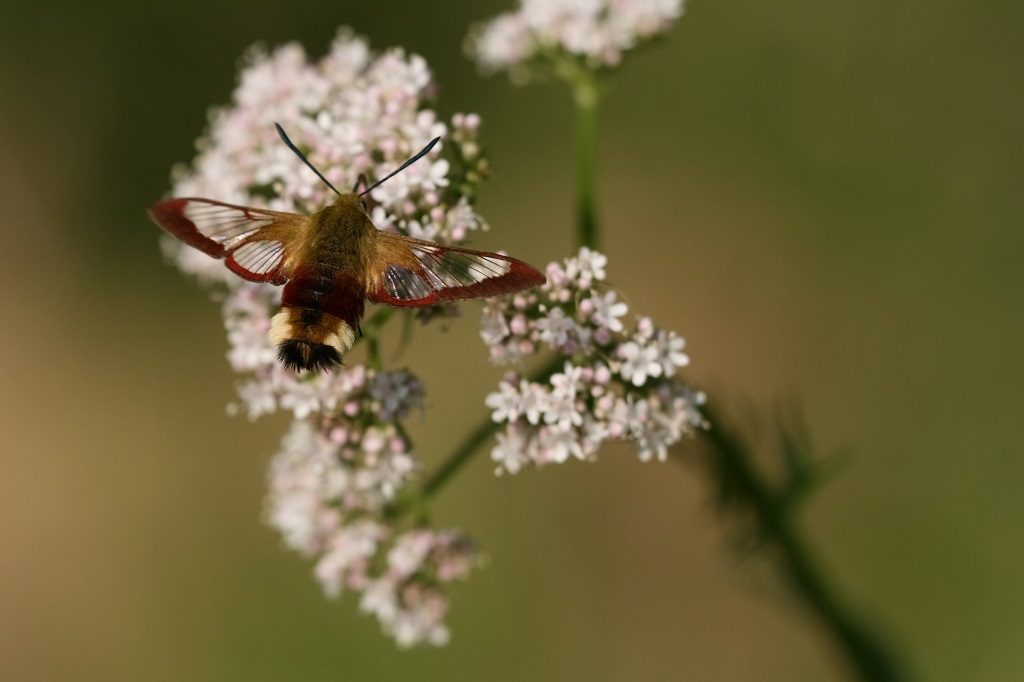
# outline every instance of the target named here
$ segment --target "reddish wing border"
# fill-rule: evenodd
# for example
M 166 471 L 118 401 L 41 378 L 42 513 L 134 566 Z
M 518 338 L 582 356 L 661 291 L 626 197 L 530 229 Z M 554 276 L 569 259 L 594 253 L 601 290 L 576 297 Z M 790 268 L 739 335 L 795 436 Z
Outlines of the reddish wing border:
M 300 215 L 241 206 L 200 198 L 172 198 L 155 203 L 149 210 L 150 217 L 166 231 L 185 243 L 215 258 L 227 258 L 225 265 L 233 272 L 246 280 L 282 284 L 288 279 L 282 270 L 294 241 L 308 223 L 308 218 Z
M 372 279 L 374 284 L 367 295 L 371 301 L 399 307 L 418 307 L 474 298 L 486 298 L 510 294 L 544 284 L 546 278 L 539 270 L 515 258 L 498 254 L 446 246 L 389 233 L 380 232 L 377 241 L 378 268 Z

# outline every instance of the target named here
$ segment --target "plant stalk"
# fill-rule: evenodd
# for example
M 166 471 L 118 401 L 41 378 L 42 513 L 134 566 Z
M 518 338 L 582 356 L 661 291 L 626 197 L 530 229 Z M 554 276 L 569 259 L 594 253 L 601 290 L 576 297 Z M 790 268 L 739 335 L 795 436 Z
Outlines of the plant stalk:
M 600 99 L 600 94 L 596 78 L 591 74 L 582 74 L 577 77 L 574 87 L 574 99 L 576 110 L 576 161 L 577 183 L 577 248 L 584 246 L 595 250 L 600 249 L 599 228 L 597 221 L 594 179 L 596 163 L 597 128 L 597 112 Z
M 431 498 L 439 490 L 479 451 L 480 447 L 497 433 L 503 426 L 489 419 L 482 423 L 466 438 L 458 449 L 429 477 L 420 490 L 420 496 L 423 501 Z M 556 357 L 530 377 L 530 381 L 537 382 L 546 381 L 564 366 L 564 358 Z
M 807 543 L 795 525 L 788 505 L 772 488 L 755 465 L 753 457 L 739 440 L 730 435 L 716 415 L 706 405 L 701 409 L 711 427 L 703 435 L 713 447 L 721 483 L 731 485 L 726 502 L 732 506 L 746 503 L 754 513 L 763 540 L 775 548 L 781 571 L 803 604 L 824 629 L 860 679 L 872 682 L 893 682 L 901 678 L 896 662 L 877 637 L 846 608 L 828 584 Z

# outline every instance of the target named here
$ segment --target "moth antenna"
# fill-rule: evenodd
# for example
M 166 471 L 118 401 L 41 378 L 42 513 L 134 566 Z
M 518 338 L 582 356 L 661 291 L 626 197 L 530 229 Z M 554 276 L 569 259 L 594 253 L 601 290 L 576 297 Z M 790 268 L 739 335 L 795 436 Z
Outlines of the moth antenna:
M 378 181 L 373 185 L 360 193 L 359 196 L 363 196 L 377 187 L 418 160 L 426 154 L 440 141 L 441 137 L 436 137 L 419 152 L 405 162 L 397 169 Z
M 293 144 L 279 124 L 275 122 L 275 126 L 278 133 L 283 142 L 333 191 L 340 196 L 341 194 L 313 165 L 299 149 Z

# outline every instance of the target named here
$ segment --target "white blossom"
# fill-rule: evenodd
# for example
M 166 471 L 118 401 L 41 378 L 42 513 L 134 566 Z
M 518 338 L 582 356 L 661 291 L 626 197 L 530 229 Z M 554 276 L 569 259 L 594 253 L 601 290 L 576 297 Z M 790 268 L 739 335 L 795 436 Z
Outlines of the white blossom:
M 510 334 L 510 327 L 504 316 L 500 310 L 489 308 L 484 308 L 481 321 L 481 336 L 487 345 L 497 345 Z
M 570 399 L 574 399 L 578 390 L 581 386 L 581 378 L 584 372 L 584 368 L 579 366 L 575 366 L 571 363 L 567 362 L 562 373 L 557 373 L 551 376 L 550 382 L 553 387 L 552 394 L 559 397 L 565 397 Z
M 499 464 L 497 472 L 507 471 L 512 474 L 516 473 L 524 466 L 534 461 L 534 448 L 531 448 L 531 439 L 527 428 L 518 426 L 513 421 L 506 430 L 497 434 L 497 442 L 491 452 L 491 459 Z
M 576 326 L 574 320 L 566 315 L 562 308 L 556 307 L 549 311 L 546 316 L 536 321 L 536 327 L 540 333 L 540 340 L 547 343 L 556 348 L 567 343 L 570 334 Z
M 326 596 L 333 598 L 340 596 L 344 582 L 353 571 L 365 572 L 367 563 L 377 552 L 379 543 L 386 535 L 386 528 L 370 520 L 360 520 L 345 526 L 332 535 L 327 544 L 326 550 L 320 557 L 314 569 L 314 574 L 321 583 Z
M 499 385 L 499 391 L 488 394 L 484 404 L 493 410 L 492 418 L 494 422 L 513 421 L 519 416 L 522 401 L 520 395 L 514 386 L 503 381 Z
M 583 460 L 585 456 L 580 442 L 574 430 L 560 427 L 552 428 L 545 427 L 539 431 L 537 460 L 537 464 L 552 463 L 565 463 L 571 456 Z
M 450 531 L 438 532 L 422 529 L 413 529 L 397 537 L 387 557 L 388 569 L 381 577 L 368 581 L 360 601 L 360 609 L 377 617 L 384 631 L 394 637 L 399 646 L 406 647 L 424 644 L 443 645 L 449 640 L 449 632 L 443 621 L 448 609 L 448 601 L 436 586 L 464 578 L 476 560 L 473 548 Z M 427 581 L 417 577 L 429 568 L 435 580 Z
M 482 318 L 481 338 L 489 345 L 492 359 L 507 358 L 534 338 L 551 345 L 564 359 L 562 369 L 543 381 L 532 381 L 514 373 L 506 376 L 485 402 L 491 407 L 493 420 L 506 425 L 490 455 L 502 472 L 515 473 L 525 467 L 593 458 L 606 439 L 625 439 L 634 443 L 641 461 L 665 460 L 670 446 L 706 425 L 699 409 L 705 396 L 676 379 L 676 371 L 690 362 L 682 350 L 685 341 L 674 332 L 658 329 L 650 318 L 640 317 L 631 331 L 620 320 L 629 311 L 613 289 L 598 293 L 606 274 L 607 257 L 597 251 L 582 248 L 578 254 L 547 266 L 548 282 L 537 290 L 508 299 L 488 302 Z
M 606 255 L 582 246 L 577 257 L 567 261 L 566 272 L 567 279 L 578 280 L 580 288 L 588 288 L 596 281 L 604 281 L 606 274 L 605 268 L 608 260 Z
M 520 413 L 524 415 L 529 423 L 533 425 L 539 424 L 541 419 L 541 415 L 546 412 L 550 397 L 547 389 L 541 385 L 522 380 L 520 383 L 520 394 L 521 398 L 520 407 Z
M 613 67 L 620 63 L 625 52 L 670 29 L 683 10 L 683 0 L 521 0 L 517 11 L 504 13 L 484 24 L 474 27 L 466 47 L 484 71 L 510 70 L 515 76 L 538 61 L 555 59 L 561 56 L 580 60 L 586 67 L 592 69 Z
M 659 377 L 663 372 L 663 366 L 659 360 L 658 348 L 653 345 L 644 345 L 631 341 L 620 346 L 618 356 L 623 360 L 620 371 L 622 376 L 636 386 L 643 386 L 648 377 Z
M 625 329 L 620 319 L 629 311 L 626 303 L 616 300 L 618 294 L 614 291 L 607 291 L 604 296 L 594 295 L 587 299 L 592 309 L 592 313 L 595 324 L 605 327 L 611 332 L 618 333 Z
M 673 332 L 662 330 L 658 332 L 655 346 L 657 354 L 657 360 L 661 366 L 664 375 L 671 376 L 677 368 L 686 367 L 689 363 L 689 357 L 681 351 L 685 345 L 685 340 Z

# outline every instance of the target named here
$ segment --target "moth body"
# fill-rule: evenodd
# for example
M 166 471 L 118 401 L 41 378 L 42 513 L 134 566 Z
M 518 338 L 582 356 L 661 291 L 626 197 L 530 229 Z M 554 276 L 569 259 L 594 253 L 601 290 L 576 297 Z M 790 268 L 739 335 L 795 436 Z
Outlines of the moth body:
M 372 241 L 376 228 L 362 209 L 357 194 L 348 193 L 340 196 L 334 203 L 310 217 L 307 238 L 297 254 L 291 277 L 284 287 L 280 311 L 272 318 L 270 336 L 282 364 L 291 369 L 328 369 L 340 364 L 345 353 L 353 346 L 365 306 L 366 291 L 364 285 L 367 268 L 365 242 Z

